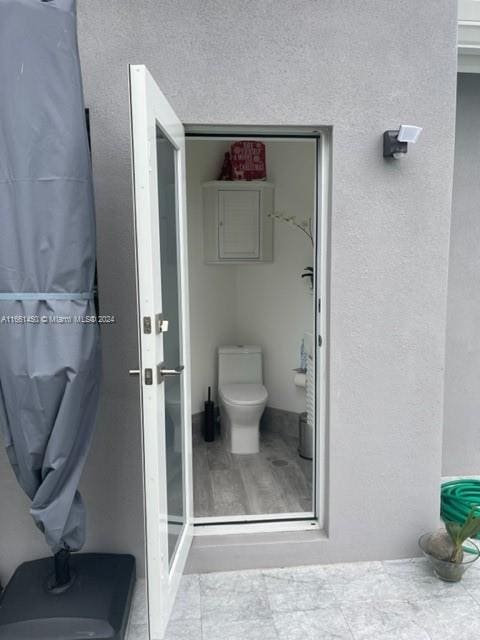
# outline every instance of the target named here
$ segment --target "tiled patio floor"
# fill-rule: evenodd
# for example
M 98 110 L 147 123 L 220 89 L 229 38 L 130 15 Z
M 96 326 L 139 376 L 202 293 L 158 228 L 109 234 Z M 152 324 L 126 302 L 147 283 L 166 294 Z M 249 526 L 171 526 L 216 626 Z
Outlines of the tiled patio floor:
M 165 640 L 478 640 L 480 636 L 480 567 L 473 566 L 465 575 L 461 583 L 447 584 L 434 577 L 427 562 L 422 559 L 353 563 L 268 570 L 205 574 L 184 576 Z M 127 640 L 147 640 L 144 583 L 138 582 Z

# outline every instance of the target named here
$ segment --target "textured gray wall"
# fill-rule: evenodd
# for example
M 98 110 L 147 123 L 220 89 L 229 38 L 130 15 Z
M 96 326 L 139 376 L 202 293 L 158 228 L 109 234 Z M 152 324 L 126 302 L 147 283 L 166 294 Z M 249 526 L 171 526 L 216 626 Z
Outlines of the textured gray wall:
M 83 483 L 90 511 L 89 548 L 133 551 L 142 558 L 141 462 L 137 388 L 126 372 L 137 360 L 127 63 L 146 63 L 184 123 L 333 125 L 333 208 L 331 224 L 331 299 L 329 473 L 329 539 L 319 546 L 311 542 L 301 557 L 283 557 L 283 562 L 396 557 L 415 554 L 418 534 L 436 524 L 440 472 L 446 292 L 454 128 L 456 56 L 456 3 L 449 0 L 431 2 L 368 0 L 242 0 L 80 0 L 79 5 L 79 35 L 87 102 L 91 109 L 93 156 L 97 201 L 100 287 L 103 311 L 117 315 L 117 324 L 104 330 L 105 378 L 99 428 Z M 43 551 L 39 535 L 34 532 L 2 456 L 0 567 L 7 574 L 16 562 Z M 419 142 L 401 162 L 385 162 L 381 156 L 381 133 L 401 122 L 417 124 L 426 128 Z
M 480 242 L 480 74 L 459 74 L 458 81 L 455 154 L 448 299 L 445 388 L 445 412 L 443 458 L 443 471 L 445 475 L 480 474 Z

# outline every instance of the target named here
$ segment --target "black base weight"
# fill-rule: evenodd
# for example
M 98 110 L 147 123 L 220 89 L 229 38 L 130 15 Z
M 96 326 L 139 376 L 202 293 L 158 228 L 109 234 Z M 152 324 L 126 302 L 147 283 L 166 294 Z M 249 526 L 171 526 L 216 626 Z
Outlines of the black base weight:
M 25 563 L 19 566 L 0 597 L 0 640 L 124 640 L 135 579 L 135 558 L 130 555 L 102 554 L 72 554 L 69 561 L 73 579 L 66 590 L 57 592 L 50 587 L 54 570 L 54 562 L 52 557 Z

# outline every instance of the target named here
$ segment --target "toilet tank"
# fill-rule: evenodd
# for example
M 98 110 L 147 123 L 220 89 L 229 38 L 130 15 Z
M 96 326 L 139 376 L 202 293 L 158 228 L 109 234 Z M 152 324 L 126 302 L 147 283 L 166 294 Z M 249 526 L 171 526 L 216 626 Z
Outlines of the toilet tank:
M 249 345 L 238 345 L 236 346 L 222 346 L 218 348 L 218 377 L 219 385 L 224 384 L 244 383 L 259 384 L 263 384 L 262 359 L 262 351 L 259 346 Z

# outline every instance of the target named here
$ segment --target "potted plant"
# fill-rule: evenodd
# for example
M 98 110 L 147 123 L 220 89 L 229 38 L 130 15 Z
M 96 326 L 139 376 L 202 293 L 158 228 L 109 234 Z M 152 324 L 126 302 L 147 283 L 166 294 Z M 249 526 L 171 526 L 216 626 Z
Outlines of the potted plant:
M 440 579 L 450 582 L 460 582 L 464 572 L 480 557 L 480 550 L 477 545 L 472 539 L 480 533 L 480 517 L 475 513 L 479 506 L 473 506 L 470 511 L 464 523 L 450 522 L 445 522 L 445 528 L 433 533 L 425 533 L 419 540 L 420 549 L 432 564 L 435 573 Z

